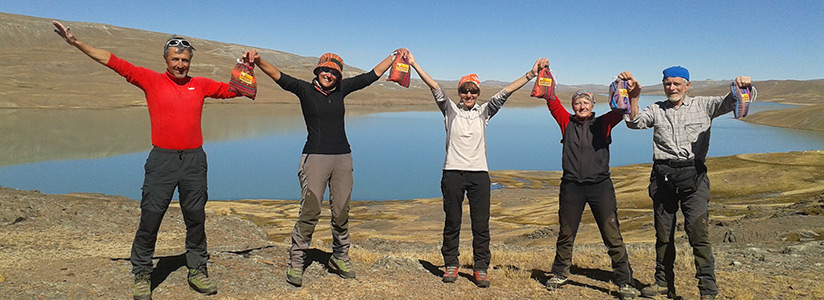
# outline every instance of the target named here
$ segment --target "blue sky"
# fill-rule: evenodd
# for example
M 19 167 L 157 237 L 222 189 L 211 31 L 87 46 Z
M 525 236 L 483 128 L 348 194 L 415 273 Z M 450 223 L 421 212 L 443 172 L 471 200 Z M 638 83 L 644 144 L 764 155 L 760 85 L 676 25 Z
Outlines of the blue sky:
M 316 57 L 325 52 L 335 52 L 342 56 L 347 65 L 370 69 L 393 50 L 400 47 L 409 48 L 425 70 L 436 79 L 455 80 L 468 73 L 477 73 L 482 80 L 510 81 L 527 72 L 537 57 L 548 57 L 560 84 L 607 83 L 622 70 L 632 71 L 644 85 L 660 83 L 661 69 L 680 64 L 690 69 L 692 80 L 731 79 L 738 75 L 751 75 L 754 80 L 785 79 L 824 79 L 824 1 L 626 1 L 625 7 L 618 7 L 616 1 L 275 1 L 82 1 L 2 1 L 0 11 L 69 21 L 94 22 L 240 44 Z

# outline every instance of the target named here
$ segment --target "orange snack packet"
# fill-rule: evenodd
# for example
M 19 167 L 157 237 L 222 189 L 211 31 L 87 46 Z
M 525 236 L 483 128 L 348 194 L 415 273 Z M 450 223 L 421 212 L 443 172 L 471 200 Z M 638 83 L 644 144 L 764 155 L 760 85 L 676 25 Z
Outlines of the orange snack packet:
M 254 76 L 254 64 L 247 63 L 240 59 L 238 59 L 236 64 L 232 71 L 229 83 L 229 91 L 242 95 L 254 100 L 256 96 L 256 80 Z
M 390 68 L 390 72 L 387 81 L 392 81 L 396 82 L 400 85 L 407 88 L 409 87 L 411 75 L 410 74 L 410 67 L 408 58 L 404 57 L 401 55 L 396 55 L 391 67 Z
M 536 82 L 533 88 L 531 96 L 548 100 L 555 98 L 555 91 L 556 83 L 551 69 L 547 68 L 543 68 L 539 70 Z

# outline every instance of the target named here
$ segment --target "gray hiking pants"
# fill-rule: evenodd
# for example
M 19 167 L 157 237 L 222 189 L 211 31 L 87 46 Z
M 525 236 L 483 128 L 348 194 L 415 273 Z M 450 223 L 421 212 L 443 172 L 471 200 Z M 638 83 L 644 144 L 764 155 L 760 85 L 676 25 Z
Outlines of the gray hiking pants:
M 130 259 L 132 266 L 132 274 L 147 274 L 153 271 L 152 258 L 154 254 L 158 231 L 164 216 L 169 206 L 175 189 L 179 192 L 180 205 L 186 228 L 185 248 L 188 268 L 195 269 L 207 263 L 208 258 L 205 228 L 205 206 L 208 199 L 207 188 L 207 160 L 205 152 L 200 147 L 188 150 L 172 150 L 154 147 L 149 154 L 145 166 L 145 175 L 142 193 L 140 222 L 133 242 Z
M 353 184 L 353 163 L 351 153 L 330 155 L 318 154 L 302 154 L 298 175 L 301 186 L 301 206 L 298 219 L 291 234 L 292 244 L 290 251 L 290 266 L 294 268 L 303 268 L 305 253 L 310 247 L 312 237 L 321 212 L 321 206 L 327 184 L 330 189 L 331 229 L 333 240 L 333 255 L 337 258 L 345 261 L 349 261 L 348 251 L 351 243 L 348 226 L 349 212 L 349 206 Z

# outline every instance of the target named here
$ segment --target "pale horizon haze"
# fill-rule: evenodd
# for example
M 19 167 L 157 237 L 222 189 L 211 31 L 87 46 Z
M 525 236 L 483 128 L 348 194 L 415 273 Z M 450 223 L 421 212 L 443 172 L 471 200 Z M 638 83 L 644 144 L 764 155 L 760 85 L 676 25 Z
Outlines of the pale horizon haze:
M 338 53 L 347 65 L 369 70 L 396 48 L 408 47 L 424 69 L 437 80 L 456 80 L 463 75 L 476 72 L 482 80 L 511 81 L 524 74 L 538 57 L 548 57 L 560 84 L 606 84 L 622 71 L 632 71 L 644 86 L 661 83 L 661 69 L 678 64 L 690 70 L 691 80 L 727 80 L 739 75 L 749 75 L 755 80 L 807 80 L 824 78 L 824 1 L 686 1 L 678 2 L 644 1 L 609 2 L 591 1 L 422 1 L 100 1 L 96 0 L 50 1 L 2 1 L 0 12 L 61 20 L 70 27 L 73 22 L 91 22 L 212 40 L 317 57 L 326 52 Z M 82 33 L 75 32 L 82 41 Z

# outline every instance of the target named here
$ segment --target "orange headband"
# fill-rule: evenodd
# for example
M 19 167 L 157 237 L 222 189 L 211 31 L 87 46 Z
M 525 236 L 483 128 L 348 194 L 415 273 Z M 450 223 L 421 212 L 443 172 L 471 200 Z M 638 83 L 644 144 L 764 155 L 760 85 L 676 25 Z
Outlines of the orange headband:
M 474 83 L 480 90 L 480 82 L 477 75 L 475 74 L 468 74 L 470 75 L 463 76 L 459 81 L 458 88 L 466 82 L 470 82 Z

